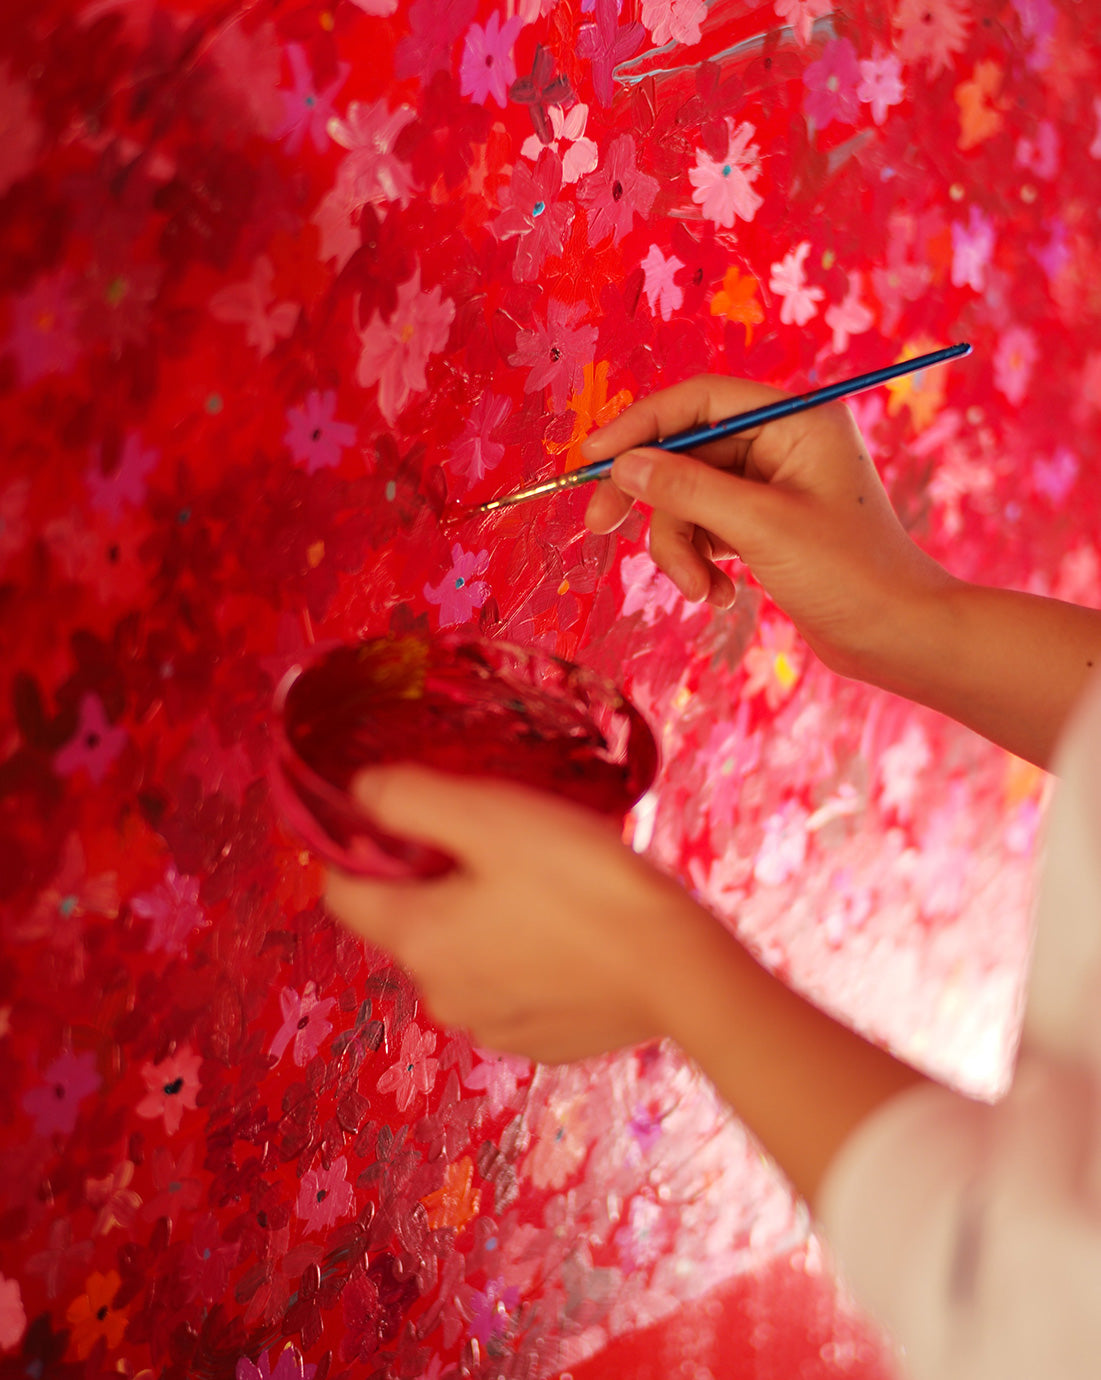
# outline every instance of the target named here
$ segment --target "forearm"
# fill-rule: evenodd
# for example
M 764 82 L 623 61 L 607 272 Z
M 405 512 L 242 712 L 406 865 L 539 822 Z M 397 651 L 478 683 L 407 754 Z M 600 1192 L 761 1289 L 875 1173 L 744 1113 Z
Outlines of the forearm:
M 686 927 L 677 962 L 663 968 L 660 1024 L 698 1064 L 800 1192 L 813 1205 L 820 1182 L 837 1151 L 864 1118 L 897 1092 L 926 1081 L 922 1075 L 805 1001 L 755 962 L 743 947 L 710 917 L 700 913 L 700 923 Z
M 1047 769 L 1061 731 L 1094 666 L 1101 665 L 1101 612 L 1055 600 L 948 579 L 916 599 L 885 633 L 884 646 L 863 677 L 880 686 L 946 714 L 1021 757 Z

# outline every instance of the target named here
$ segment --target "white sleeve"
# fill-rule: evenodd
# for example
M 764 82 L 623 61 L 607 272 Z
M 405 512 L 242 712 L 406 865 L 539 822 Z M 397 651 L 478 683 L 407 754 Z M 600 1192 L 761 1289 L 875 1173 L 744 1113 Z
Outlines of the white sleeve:
M 900 1095 L 860 1125 L 832 1163 L 819 1200 L 820 1220 L 854 1294 L 892 1331 L 913 1380 L 1093 1380 L 1101 1376 L 1101 684 L 1095 684 L 1077 713 L 1062 754 L 1062 778 L 1049 823 L 1032 979 L 1021 1056 L 1011 1092 L 995 1107 L 974 1103 L 946 1089 L 925 1088 Z

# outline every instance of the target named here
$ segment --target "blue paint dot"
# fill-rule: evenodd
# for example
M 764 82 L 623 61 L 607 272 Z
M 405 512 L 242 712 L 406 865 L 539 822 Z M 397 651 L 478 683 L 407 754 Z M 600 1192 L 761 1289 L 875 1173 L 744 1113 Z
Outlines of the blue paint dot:
M 723 177 L 729 176 L 732 170 L 731 165 L 723 165 L 722 171 Z
M 58 909 L 63 918 L 69 918 L 75 909 L 77 902 L 77 898 L 73 895 L 67 895 L 59 902 Z
M 545 211 L 546 205 L 544 201 L 541 200 L 534 204 L 532 211 L 533 217 L 537 217 Z
M 460 576 L 456 579 L 455 584 L 455 589 L 461 589 L 465 584 L 465 578 Z
M 316 103 L 316 98 L 314 95 L 310 95 L 305 98 L 305 104 L 308 108 L 312 108 Z

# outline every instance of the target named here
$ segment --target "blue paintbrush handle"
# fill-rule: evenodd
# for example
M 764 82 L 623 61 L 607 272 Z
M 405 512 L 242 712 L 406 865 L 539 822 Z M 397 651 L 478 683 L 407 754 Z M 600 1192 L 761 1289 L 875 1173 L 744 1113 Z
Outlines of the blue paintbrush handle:
M 694 427 L 646 444 L 659 449 L 676 453 L 684 452 L 753 428 L 872 388 L 909 373 L 967 355 L 971 352 L 971 344 L 962 343 L 891 365 L 796 396 L 790 397 L 732 417 L 711 425 Z M 585 466 L 570 472 L 570 486 L 607 477 L 614 463 L 612 458 Z

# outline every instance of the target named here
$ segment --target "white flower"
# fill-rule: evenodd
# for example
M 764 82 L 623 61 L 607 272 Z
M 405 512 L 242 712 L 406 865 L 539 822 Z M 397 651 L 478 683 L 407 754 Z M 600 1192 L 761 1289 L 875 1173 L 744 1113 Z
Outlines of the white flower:
M 769 288 L 783 298 L 780 317 L 782 323 L 802 326 L 818 312 L 817 304 L 823 300 L 824 292 L 820 288 L 806 285 L 805 274 L 805 262 L 811 248 L 809 241 L 804 241 L 782 259 L 771 266 Z
M 728 116 L 729 142 L 725 158 L 720 162 L 714 160 L 702 149 L 696 153 L 696 167 L 689 170 L 689 178 L 694 188 L 691 199 L 701 205 L 704 214 L 720 226 L 732 228 L 736 217 L 751 222 L 764 199 L 751 187 L 760 174 L 759 146 L 750 142 L 756 130 L 749 122 L 742 122 L 736 128 Z
M 663 45 L 671 41 L 686 44 L 696 44 L 700 41 L 702 21 L 706 18 L 707 8 L 706 0 L 642 0 L 641 20 L 650 33 L 655 44 Z

